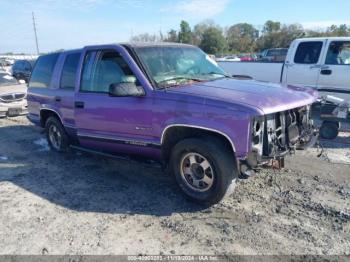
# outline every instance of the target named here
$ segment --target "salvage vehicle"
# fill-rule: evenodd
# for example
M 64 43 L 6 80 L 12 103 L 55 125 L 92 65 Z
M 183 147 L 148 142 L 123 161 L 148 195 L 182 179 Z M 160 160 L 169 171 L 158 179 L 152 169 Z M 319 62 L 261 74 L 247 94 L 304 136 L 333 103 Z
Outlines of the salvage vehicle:
M 16 79 L 9 75 L 4 73 L 0 73 L 0 117 L 9 117 L 27 114 L 27 103 L 26 99 L 27 87 L 23 82 L 18 82 Z
M 217 62 L 239 62 L 242 60 L 239 57 L 234 55 L 235 56 L 227 56 L 219 58 L 216 59 Z
M 315 143 L 316 134 L 310 116 L 310 106 L 317 98 L 317 92 L 308 88 L 239 80 L 229 77 L 211 58 L 198 48 L 190 45 L 167 43 L 156 44 L 127 43 L 110 45 L 88 46 L 82 49 L 49 54 L 38 58 L 29 83 L 28 98 L 29 120 L 45 129 L 48 142 L 53 151 L 63 152 L 71 147 L 92 152 L 114 155 L 119 154 L 139 155 L 161 161 L 166 169 L 172 173 L 183 192 L 192 200 L 205 205 L 215 204 L 232 191 L 240 173 L 248 173 L 273 159 L 282 159 L 290 152 L 298 148 L 305 148 Z
M 332 95 L 350 102 L 350 82 L 349 78 L 350 72 L 350 37 L 327 37 L 325 38 L 311 38 L 297 39 L 291 43 L 286 59 L 284 63 L 269 63 L 257 62 L 240 64 L 227 62 L 219 63 L 222 68 L 229 73 L 235 75 L 240 75 L 252 78 L 256 80 L 295 85 L 309 86 L 319 90 L 320 96 Z

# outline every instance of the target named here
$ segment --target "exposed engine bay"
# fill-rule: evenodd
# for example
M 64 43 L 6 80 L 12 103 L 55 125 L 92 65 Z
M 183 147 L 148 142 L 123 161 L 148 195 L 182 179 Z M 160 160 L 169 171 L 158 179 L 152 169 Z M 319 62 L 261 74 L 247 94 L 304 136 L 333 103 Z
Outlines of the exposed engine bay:
M 247 168 L 255 168 L 261 165 L 265 165 L 272 159 L 279 160 L 289 153 L 291 153 L 297 149 L 304 149 L 314 145 L 318 138 L 318 132 L 314 127 L 311 118 L 311 107 L 308 106 L 303 107 L 267 115 L 254 119 L 251 129 L 251 141 L 252 149 L 246 160 L 244 162 Z

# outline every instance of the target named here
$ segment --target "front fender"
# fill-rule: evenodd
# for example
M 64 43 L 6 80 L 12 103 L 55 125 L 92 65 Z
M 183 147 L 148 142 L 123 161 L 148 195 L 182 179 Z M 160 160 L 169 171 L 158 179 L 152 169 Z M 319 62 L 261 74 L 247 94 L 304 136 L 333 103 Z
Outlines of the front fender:
M 185 127 L 204 130 L 214 132 L 219 134 L 225 137 L 230 143 L 234 152 L 239 159 L 245 158 L 249 149 L 248 145 L 250 140 L 249 135 L 250 126 L 250 122 L 248 119 L 244 120 L 234 121 L 220 121 L 205 119 L 197 119 L 189 118 L 191 119 L 180 118 L 182 119 L 173 118 L 165 122 L 161 127 L 160 143 L 162 144 L 168 130 L 173 127 Z

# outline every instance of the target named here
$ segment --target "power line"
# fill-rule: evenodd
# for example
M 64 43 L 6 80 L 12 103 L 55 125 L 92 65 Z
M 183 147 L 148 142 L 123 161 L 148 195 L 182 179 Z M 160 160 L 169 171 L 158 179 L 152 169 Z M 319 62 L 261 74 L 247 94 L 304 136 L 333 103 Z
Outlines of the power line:
M 36 47 L 37 53 L 39 56 L 39 49 L 37 35 L 36 26 L 35 21 L 34 12 L 32 12 L 33 26 L 35 37 Z

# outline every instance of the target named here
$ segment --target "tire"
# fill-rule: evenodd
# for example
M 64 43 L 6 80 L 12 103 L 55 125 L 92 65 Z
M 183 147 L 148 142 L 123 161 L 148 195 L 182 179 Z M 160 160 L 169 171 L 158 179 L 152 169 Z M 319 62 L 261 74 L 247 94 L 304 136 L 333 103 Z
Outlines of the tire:
M 50 147 L 53 151 L 60 152 L 67 152 L 69 148 L 69 139 L 67 134 L 63 126 L 59 120 L 55 117 L 49 117 L 46 122 L 45 127 L 45 131 L 47 140 Z
M 319 131 L 322 138 L 331 140 L 336 138 L 338 136 L 339 132 L 340 124 L 337 122 L 328 121 L 324 121 Z
M 183 140 L 174 146 L 171 155 L 169 168 L 171 172 L 174 176 L 178 185 L 187 198 L 201 205 L 210 206 L 219 202 L 226 196 L 233 192 L 238 177 L 238 173 L 234 159 L 234 155 L 217 139 L 213 137 L 208 137 L 204 139 L 192 138 Z

